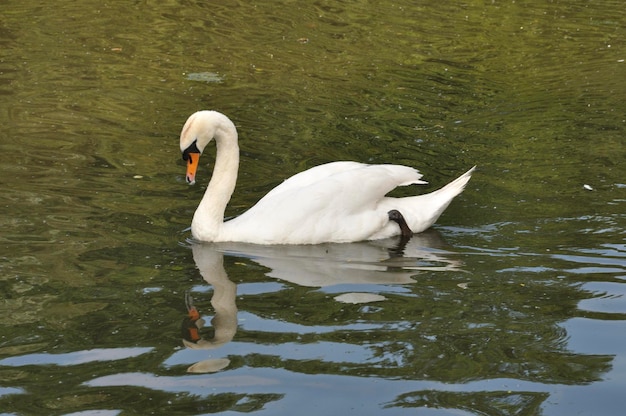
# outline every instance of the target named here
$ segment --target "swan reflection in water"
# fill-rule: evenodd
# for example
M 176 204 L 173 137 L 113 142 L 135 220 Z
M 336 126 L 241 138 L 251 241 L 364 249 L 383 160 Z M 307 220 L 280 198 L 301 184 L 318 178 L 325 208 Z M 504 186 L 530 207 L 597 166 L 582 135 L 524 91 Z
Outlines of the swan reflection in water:
M 182 322 L 183 343 L 187 348 L 211 350 L 218 348 L 231 341 L 237 332 L 236 284 L 229 280 L 223 263 L 224 255 L 249 259 L 268 269 L 267 276 L 305 287 L 323 287 L 356 284 L 375 284 L 382 285 L 415 283 L 414 277 L 418 271 L 460 271 L 462 261 L 451 258 L 452 253 L 443 249 L 446 245 L 438 232 L 432 229 L 414 236 L 407 242 L 396 238 L 358 243 L 333 243 L 313 245 L 287 245 L 271 246 L 240 243 L 191 243 L 193 259 L 202 277 L 213 289 L 211 304 L 214 310 L 214 316 L 211 320 L 212 331 L 203 328 L 206 323 L 194 305 L 191 295 L 187 292 L 185 300 L 189 314 Z M 202 373 L 218 371 L 228 366 L 231 361 L 223 358 L 201 361 L 189 367 L 188 371 Z M 349 303 L 363 303 L 384 300 L 384 296 L 368 293 L 345 293 L 334 298 L 338 301 Z

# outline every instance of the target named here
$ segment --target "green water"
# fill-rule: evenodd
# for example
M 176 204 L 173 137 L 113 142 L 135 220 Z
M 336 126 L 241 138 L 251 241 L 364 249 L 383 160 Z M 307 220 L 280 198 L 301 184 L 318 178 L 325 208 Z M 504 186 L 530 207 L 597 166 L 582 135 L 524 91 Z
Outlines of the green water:
M 0 415 L 188 415 L 257 413 L 271 415 L 315 414 L 402 415 L 622 415 L 626 382 L 626 149 L 626 11 L 620 1 L 444 2 L 381 1 L 59 2 L 55 5 L 5 0 L 0 18 Z M 187 116 L 198 109 L 216 109 L 229 115 L 239 128 L 242 159 L 238 185 L 226 215 L 238 215 L 286 177 L 308 167 L 334 160 L 408 164 L 421 169 L 432 191 L 476 164 L 479 168 L 464 193 L 454 201 L 431 232 L 414 237 L 400 256 L 393 241 L 309 247 L 190 246 L 187 228 L 209 178 L 214 156 L 208 150 L 202 158 L 196 186 L 186 186 L 177 137 Z M 188 292 L 207 324 L 200 332 L 211 349 L 187 349 L 180 338 Z M 340 296 L 354 292 L 383 296 L 385 300 L 358 304 L 343 303 Z M 189 366 L 207 360 L 219 370 L 209 373 L 188 373 Z

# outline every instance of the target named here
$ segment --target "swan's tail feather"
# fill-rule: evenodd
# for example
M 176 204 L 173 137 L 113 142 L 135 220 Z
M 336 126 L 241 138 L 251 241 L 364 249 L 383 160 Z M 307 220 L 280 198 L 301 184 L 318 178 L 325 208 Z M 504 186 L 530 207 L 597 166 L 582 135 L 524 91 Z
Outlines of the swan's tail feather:
M 423 195 L 405 198 L 408 211 L 405 215 L 412 231 L 416 233 L 422 232 L 434 224 L 448 206 L 452 200 L 464 190 L 472 175 L 476 168 L 476 165 L 465 173 L 443 187 L 433 192 Z
M 462 175 L 442 188 L 432 193 L 449 193 L 451 196 L 450 200 L 455 196 L 459 194 L 464 190 L 472 175 L 476 168 L 476 165 Z

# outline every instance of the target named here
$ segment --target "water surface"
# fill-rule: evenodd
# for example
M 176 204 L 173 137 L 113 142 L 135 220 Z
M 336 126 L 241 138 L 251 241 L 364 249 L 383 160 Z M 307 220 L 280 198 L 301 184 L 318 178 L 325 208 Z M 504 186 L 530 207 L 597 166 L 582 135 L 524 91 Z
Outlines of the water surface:
M 625 104 L 626 86 L 625 13 L 621 2 L 411 2 L 325 1 L 69 3 L 54 7 L 8 0 L 0 13 L 0 186 L 0 293 L 0 413 L 12 415 L 240 414 L 316 414 L 535 415 L 622 415 L 626 382 L 626 240 Z M 476 164 L 480 167 L 464 193 L 455 200 L 432 231 L 416 237 L 402 250 L 395 241 L 301 247 L 189 244 L 187 227 L 213 167 L 212 151 L 204 154 L 196 187 L 185 185 L 177 137 L 188 114 L 200 109 L 217 109 L 231 116 L 240 130 L 242 158 L 238 187 L 226 214 L 238 215 L 287 176 L 314 165 L 338 159 L 407 164 L 421 169 L 432 191 Z M 183 343 L 189 295 L 205 321 L 199 344 Z

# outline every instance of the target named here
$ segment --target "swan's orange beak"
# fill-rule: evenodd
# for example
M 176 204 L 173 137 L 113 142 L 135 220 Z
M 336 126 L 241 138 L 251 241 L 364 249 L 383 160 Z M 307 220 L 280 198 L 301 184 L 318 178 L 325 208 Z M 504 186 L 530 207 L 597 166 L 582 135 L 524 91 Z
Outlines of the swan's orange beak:
M 196 171 L 199 163 L 200 153 L 189 153 L 187 161 L 186 182 L 192 186 L 195 182 Z

